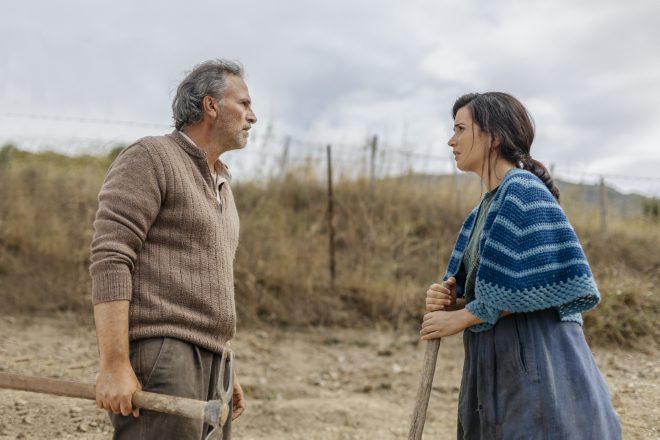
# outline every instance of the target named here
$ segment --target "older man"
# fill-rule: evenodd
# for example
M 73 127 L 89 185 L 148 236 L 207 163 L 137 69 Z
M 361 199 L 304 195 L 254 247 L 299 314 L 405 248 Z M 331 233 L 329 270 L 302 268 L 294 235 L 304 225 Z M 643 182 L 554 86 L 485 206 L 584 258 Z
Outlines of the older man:
M 116 439 L 201 439 L 207 428 L 195 420 L 145 411 L 141 414 L 130 404 L 133 393 L 139 389 L 204 400 L 214 398 L 221 354 L 235 333 L 233 262 L 238 242 L 239 220 L 230 186 L 231 177 L 226 166 L 219 158 L 226 151 L 243 148 L 246 144 L 250 127 L 256 122 L 241 65 L 224 60 L 212 60 L 196 66 L 178 87 L 172 106 L 176 130 L 165 136 L 142 138 L 122 152 L 111 166 L 99 195 L 99 205 L 94 226 L 90 272 L 92 277 L 94 312 L 100 356 L 100 368 L 96 383 L 97 405 L 110 411 Z M 245 409 L 243 393 L 238 381 L 234 378 L 232 419 L 237 418 Z

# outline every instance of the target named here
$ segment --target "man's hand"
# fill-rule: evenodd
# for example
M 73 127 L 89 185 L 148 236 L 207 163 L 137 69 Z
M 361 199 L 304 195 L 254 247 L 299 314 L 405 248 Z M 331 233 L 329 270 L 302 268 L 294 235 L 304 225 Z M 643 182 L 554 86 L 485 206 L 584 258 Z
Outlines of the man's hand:
M 96 402 L 99 407 L 126 416 L 132 413 L 135 417 L 139 417 L 139 410 L 132 407 L 132 397 L 135 391 L 141 389 L 141 385 L 136 377 L 129 360 L 128 323 L 129 301 L 122 300 L 95 304 L 94 309 L 94 314 L 100 359 L 100 367 L 96 383 Z
M 233 403 L 232 420 L 236 420 L 245 411 L 246 405 L 244 393 L 236 375 L 234 375 L 233 386 Z
M 441 284 L 432 284 L 427 291 L 426 298 L 426 308 L 427 312 L 433 312 L 443 310 L 454 310 L 456 307 L 456 281 L 454 277 L 450 277 L 449 279 Z
M 132 413 L 134 417 L 139 417 L 139 409 L 132 406 L 132 397 L 136 390 L 140 390 L 141 386 L 129 362 L 123 362 L 116 365 L 106 366 L 102 366 L 96 378 L 96 400 L 97 406 L 117 414 L 121 413 L 124 417 Z

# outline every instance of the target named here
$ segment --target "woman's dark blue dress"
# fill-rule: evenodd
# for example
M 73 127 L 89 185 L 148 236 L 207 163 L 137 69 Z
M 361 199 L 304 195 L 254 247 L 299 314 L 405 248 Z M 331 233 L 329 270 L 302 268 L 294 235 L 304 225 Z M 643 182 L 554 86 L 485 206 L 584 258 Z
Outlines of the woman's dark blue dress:
M 613 408 L 607 387 L 587 344 L 580 323 L 560 321 L 556 308 L 529 313 L 515 313 L 502 318 L 489 330 L 480 332 L 464 331 L 465 360 L 458 407 L 458 440 L 520 439 L 595 440 L 621 439 L 621 432 L 618 417 Z M 461 266 L 466 282 L 463 290 L 466 301 L 474 299 L 474 284 L 479 261 L 478 238 L 495 191 L 484 195 Z

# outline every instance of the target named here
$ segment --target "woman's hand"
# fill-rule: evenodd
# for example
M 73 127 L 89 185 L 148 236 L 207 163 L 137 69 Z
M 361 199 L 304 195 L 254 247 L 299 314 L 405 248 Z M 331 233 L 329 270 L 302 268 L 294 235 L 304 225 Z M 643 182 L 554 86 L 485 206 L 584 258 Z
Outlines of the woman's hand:
M 460 332 L 465 329 L 482 321 L 465 309 L 456 311 L 436 311 L 427 313 L 423 318 L 422 327 L 420 333 L 422 340 L 427 340 L 440 338 L 453 335 Z
M 426 308 L 427 312 L 433 312 L 443 310 L 453 310 L 457 309 L 456 290 L 456 281 L 454 277 L 450 277 L 449 279 L 441 284 L 432 284 L 427 291 L 426 296 Z

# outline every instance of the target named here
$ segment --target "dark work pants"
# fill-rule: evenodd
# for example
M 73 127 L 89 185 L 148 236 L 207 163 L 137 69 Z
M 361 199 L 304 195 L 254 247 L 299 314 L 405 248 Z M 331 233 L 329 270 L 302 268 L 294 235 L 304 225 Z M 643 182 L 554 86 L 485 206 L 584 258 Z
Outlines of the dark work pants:
M 188 342 L 171 338 L 150 338 L 130 342 L 130 361 L 143 390 L 152 392 L 196 399 L 204 401 L 218 399 L 216 388 L 220 359 L 220 355 L 206 350 Z M 203 439 L 211 429 L 201 421 L 141 409 L 139 418 L 110 414 L 111 421 L 115 429 L 113 439 L 130 440 L 198 440 Z M 231 420 L 230 414 L 223 430 L 223 440 L 230 440 Z

